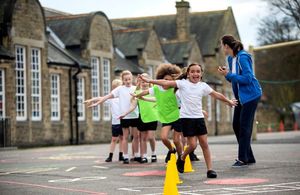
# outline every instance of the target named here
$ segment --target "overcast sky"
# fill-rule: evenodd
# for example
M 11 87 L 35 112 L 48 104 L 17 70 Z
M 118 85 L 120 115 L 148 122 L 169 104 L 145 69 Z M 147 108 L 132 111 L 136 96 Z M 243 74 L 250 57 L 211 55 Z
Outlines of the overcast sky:
M 176 14 L 175 4 L 176 0 L 83 0 L 40 0 L 42 6 L 66 12 L 73 14 L 86 13 L 97 11 L 103 11 L 110 19 L 115 18 L 150 16 L 172 14 Z M 232 7 L 241 39 L 247 49 L 249 45 L 257 46 L 257 30 L 259 19 L 263 17 L 267 14 L 268 10 L 266 1 L 262 0 L 188 0 L 190 3 L 190 12 L 197 12 L 215 10 L 227 9 L 228 5 Z

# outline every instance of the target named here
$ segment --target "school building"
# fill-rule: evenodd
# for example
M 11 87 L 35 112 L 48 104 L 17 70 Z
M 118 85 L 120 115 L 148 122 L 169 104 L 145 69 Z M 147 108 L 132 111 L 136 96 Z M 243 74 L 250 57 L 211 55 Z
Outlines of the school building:
M 43 8 L 38 0 L 2 0 L 0 6 L 0 128 L 1 146 L 17 146 L 21 147 L 55 145 L 79 144 L 108 142 L 111 138 L 110 117 L 110 111 L 108 105 L 99 106 L 92 109 L 87 108 L 82 104 L 83 100 L 93 97 L 106 95 L 111 89 L 111 82 L 123 70 L 129 69 L 134 75 L 145 72 L 154 77 L 157 66 L 162 63 L 172 63 L 182 67 L 192 62 L 197 62 L 205 65 L 205 73 L 203 78 L 212 88 L 232 98 L 231 87 L 217 72 L 217 67 L 224 62 L 224 56 L 219 48 L 219 39 L 224 34 L 231 34 L 239 39 L 238 31 L 232 9 L 206 12 L 190 12 L 190 5 L 188 1 L 173 2 L 177 10 L 175 14 L 146 17 L 115 19 L 111 20 L 101 11 L 77 15 L 66 13 L 48 8 Z M 208 130 L 210 135 L 226 134 L 231 133 L 232 111 L 228 106 L 208 97 L 203 100 L 203 107 L 209 114 L 207 121 Z

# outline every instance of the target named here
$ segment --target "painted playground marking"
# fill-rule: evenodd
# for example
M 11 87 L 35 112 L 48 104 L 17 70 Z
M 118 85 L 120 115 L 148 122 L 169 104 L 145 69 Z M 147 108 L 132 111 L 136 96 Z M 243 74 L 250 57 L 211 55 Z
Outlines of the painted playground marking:
M 277 192 L 300 191 L 300 182 L 291 182 L 287 183 L 268 184 L 264 185 L 249 186 L 241 187 L 233 187 L 219 188 L 196 190 L 181 191 L 182 187 L 178 186 L 179 192 L 182 195 L 221 195 L 219 194 L 226 195 L 230 195 L 251 194 L 272 193 Z M 138 187 L 136 188 L 120 188 L 117 190 L 132 191 L 143 191 L 142 189 L 146 190 L 148 188 Z M 161 195 L 163 191 L 163 187 L 159 188 L 155 188 L 160 190 L 160 192 L 154 193 L 145 193 L 142 195 Z
M 248 184 L 252 184 L 263 183 L 269 181 L 268 179 L 252 178 L 239 178 L 241 179 L 237 178 L 239 179 L 224 179 L 210 180 L 203 182 L 206 184 L 224 185 L 237 185 Z
M 106 177 L 92 176 L 88 177 L 75 178 L 67 179 L 62 179 L 50 180 L 47 182 L 52 183 L 67 183 L 71 182 L 84 181 L 90 181 L 101 180 L 106 179 Z
M 18 174 L 23 173 L 30 174 L 35 173 L 46 172 L 56 170 L 59 168 L 30 168 L 28 169 L 18 169 L 10 171 L 0 172 L 0 176 L 3 175 Z
M 164 176 L 166 172 L 167 171 L 153 170 L 151 171 L 146 171 L 134 172 L 124 173 L 123 176 L 138 176 L 136 177 L 141 176 L 139 177 L 148 176 Z

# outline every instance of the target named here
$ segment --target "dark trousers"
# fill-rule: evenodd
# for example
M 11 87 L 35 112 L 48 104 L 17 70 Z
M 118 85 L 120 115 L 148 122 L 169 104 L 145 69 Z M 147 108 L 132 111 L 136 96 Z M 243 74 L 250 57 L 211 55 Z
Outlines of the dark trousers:
M 255 113 L 257 106 L 258 102 L 260 98 L 253 100 L 244 104 L 243 105 L 239 104 L 235 107 L 234 111 L 233 122 L 233 127 L 238 143 L 239 146 L 238 151 L 238 159 L 241 161 L 248 163 L 255 163 L 256 161 L 252 151 L 251 144 L 251 138 Z

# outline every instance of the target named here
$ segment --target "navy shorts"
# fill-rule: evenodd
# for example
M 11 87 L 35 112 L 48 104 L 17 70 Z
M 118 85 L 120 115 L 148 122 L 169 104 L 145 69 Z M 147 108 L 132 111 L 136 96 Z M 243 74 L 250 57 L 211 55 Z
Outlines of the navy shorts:
M 145 123 L 140 119 L 142 118 L 139 118 L 139 123 L 137 127 L 139 131 L 146 131 L 150 130 L 155 131 L 157 128 L 157 124 L 158 122 L 156 121 Z
M 175 121 L 170 123 L 162 123 L 162 127 L 167 126 L 171 126 L 171 129 L 173 129 L 177 132 L 182 132 L 182 124 L 181 119 L 179 119 Z
M 122 128 L 137 127 L 138 125 L 138 120 L 139 122 L 138 118 L 134 118 L 136 119 L 121 119 L 121 126 Z
M 182 130 L 184 138 L 185 137 L 199 136 L 207 134 L 207 129 L 206 127 L 204 118 L 181 118 Z
M 112 137 L 124 136 L 123 135 L 123 133 L 122 128 L 120 124 L 116 124 L 118 125 L 112 125 Z

